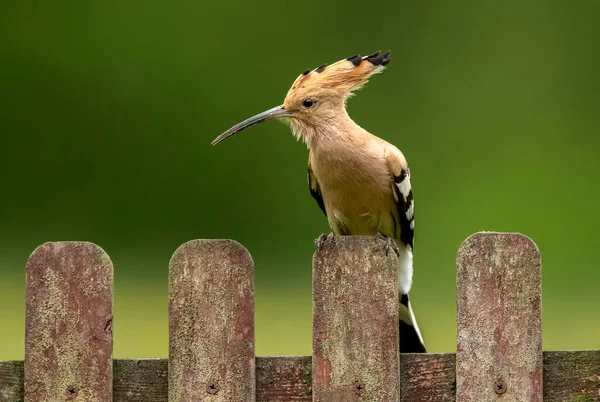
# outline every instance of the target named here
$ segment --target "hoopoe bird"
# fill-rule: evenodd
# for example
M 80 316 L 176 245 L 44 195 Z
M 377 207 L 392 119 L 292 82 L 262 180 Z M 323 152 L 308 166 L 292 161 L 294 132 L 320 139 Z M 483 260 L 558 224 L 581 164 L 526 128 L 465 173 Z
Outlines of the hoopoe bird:
M 390 50 L 382 54 L 378 52 L 363 57 L 356 55 L 339 61 L 329 66 L 325 64 L 313 70 L 307 69 L 294 81 L 286 96 L 283 104 L 251 117 L 232 127 L 216 138 L 211 145 L 215 145 L 249 127 L 268 120 L 275 119 L 288 123 L 297 139 L 302 139 L 309 148 L 308 169 L 308 181 L 310 192 L 327 218 L 334 235 L 371 235 L 385 240 L 386 252 L 392 249 L 398 254 L 399 266 L 399 308 L 400 352 L 426 352 L 408 296 L 412 283 L 413 272 L 414 204 L 410 171 L 406 159 L 397 147 L 368 132 L 353 121 L 347 113 L 346 102 L 354 93 L 368 82 L 369 77 L 384 70 L 390 61 Z M 318 248 L 326 238 L 323 234 L 316 242 Z

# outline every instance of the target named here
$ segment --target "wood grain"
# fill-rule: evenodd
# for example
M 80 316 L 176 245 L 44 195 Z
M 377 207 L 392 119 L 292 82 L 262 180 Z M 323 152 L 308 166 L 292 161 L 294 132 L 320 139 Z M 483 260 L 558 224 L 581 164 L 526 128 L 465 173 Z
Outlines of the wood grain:
M 113 308 L 113 266 L 107 254 L 95 244 L 84 242 L 53 242 L 43 244 L 32 253 L 26 265 L 26 321 L 25 344 L 25 400 L 34 402 L 71 400 L 75 401 L 112 402 L 112 353 L 113 337 L 112 330 Z
M 541 275 L 541 262 L 538 247 L 527 237 L 517 233 L 504 233 L 482 232 L 470 236 L 461 246 L 457 255 L 457 402 L 473 402 L 496 401 L 500 395 L 505 402 L 516 401 L 541 402 L 543 394 L 542 381 Z
M 455 401 L 456 384 L 455 361 L 455 354 L 431 354 L 409 353 L 411 354 L 400 354 L 401 376 L 401 401 L 408 402 L 448 402 Z
M 311 402 L 312 398 L 311 387 L 312 371 L 311 367 L 312 361 L 311 357 L 257 357 L 256 361 L 257 389 L 257 402 Z
M 544 351 L 544 402 L 594 402 L 600 400 L 600 351 Z M 434 401 L 439 402 L 455 402 L 455 354 L 401 354 L 402 402 Z M 312 402 L 310 356 L 294 356 L 290 357 L 256 357 L 257 395 L 257 402 Z M 168 402 L 167 377 L 168 359 L 129 359 L 114 361 L 114 402 Z M 24 397 L 23 378 L 23 361 L 0 362 L 0 402 L 22 402 Z
M 397 261 L 393 252 L 386 255 L 383 241 L 368 236 L 343 236 L 325 240 L 314 256 L 313 263 L 313 396 L 314 402 L 348 402 L 361 397 L 363 401 L 382 401 L 391 402 L 399 400 L 399 354 Z
M 600 400 L 600 350 L 593 351 L 570 351 L 544 352 L 544 401 L 594 402 Z
M 114 380 L 113 385 L 115 401 L 138 402 L 167 402 L 168 398 L 168 359 L 120 359 L 114 361 Z
M 248 251 L 238 243 L 230 240 L 195 240 L 184 244 L 173 254 L 170 264 L 169 303 L 169 402 L 196 402 L 200 401 L 223 402 L 255 402 L 254 309 L 254 265 Z

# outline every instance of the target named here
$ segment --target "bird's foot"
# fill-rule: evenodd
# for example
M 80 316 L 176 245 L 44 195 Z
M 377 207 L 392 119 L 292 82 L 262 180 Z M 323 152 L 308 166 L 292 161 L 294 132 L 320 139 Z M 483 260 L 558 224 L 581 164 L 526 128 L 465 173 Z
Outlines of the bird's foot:
M 323 245 L 325 241 L 330 240 L 334 237 L 334 233 L 332 232 L 327 235 L 323 234 L 322 234 L 316 239 L 315 240 L 315 244 L 318 250 L 319 249 L 320 249 L 322 245 Z
M 401 256 L 400 255 L 400 250 L 398 246 L 394 240 L 390 237 L 384 235 L 380 232 L 378 232 L 375 236 L 376 239 L 383 240 L 385 243 L 384 249 L 386 253 L 386 256 L 389 255 L 390 250 L 394 251 L 397 257 Z

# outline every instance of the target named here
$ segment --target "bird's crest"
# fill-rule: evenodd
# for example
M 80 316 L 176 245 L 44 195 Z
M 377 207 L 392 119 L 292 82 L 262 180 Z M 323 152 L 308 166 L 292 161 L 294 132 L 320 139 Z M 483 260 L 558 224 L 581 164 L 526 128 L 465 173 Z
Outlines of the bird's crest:
M 313 70 L 307 70 L 296 79 L 286 95 L 283 104 L 251 117 L 237 124 L 216 138 L 211 144 L 215 145 L 251 126 L 272 119 L 281 119 L 290 125 L 294 134 L 309 144 L 316 133 L 316 127 L 326 128 L 334 122 L 347 120 L 352 123 L 345 112 L 345 104 L 347 99 L 367 82 L 369 77 L 384 70 L 386 65 L 391 61 L 389 50 L 381 55 L 379 51 L 364 57 L 357 55 L 341 60 L 329 66 L 322 65 Z
M 313 88 L 317 87 L 323 90 L 332 90 L 346 97 L 350 96 L 352 92 L 357 90 L 367 83 L 369 77 L 384 70 L 386 65 L 391 61 L 391 51 L 387 51 L 381 55 L 379 51 L 367 56 L 354 55 L 330 65 L 322 65 L 312 70 L 309 69 L 305 71 L 295 80 L 290 91 L 291 92 L 305 88 Z

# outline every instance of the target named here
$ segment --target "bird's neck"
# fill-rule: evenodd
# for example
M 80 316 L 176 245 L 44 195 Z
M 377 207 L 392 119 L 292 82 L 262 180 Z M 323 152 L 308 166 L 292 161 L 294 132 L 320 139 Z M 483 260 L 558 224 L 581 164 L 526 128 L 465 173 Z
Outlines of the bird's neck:
M 325 150 L 332 147 L 336 147 L 357 142 L 362 140 L 366 132 L 350 118 L 344 109 L 343 113 L 338 113 L 330 117 L 303 124 L 299 128 L 299 133 L 306 143 L 309 149 L 316 151 L 320 149 Z

